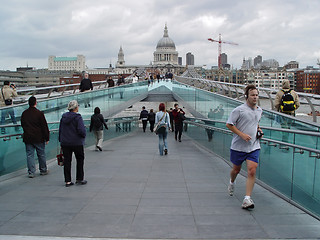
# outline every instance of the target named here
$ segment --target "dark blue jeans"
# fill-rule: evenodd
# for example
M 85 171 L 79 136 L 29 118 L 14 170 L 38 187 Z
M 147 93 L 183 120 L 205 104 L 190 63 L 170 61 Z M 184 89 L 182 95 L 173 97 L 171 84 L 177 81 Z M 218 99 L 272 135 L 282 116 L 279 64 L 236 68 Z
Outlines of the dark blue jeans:
M 34 174 L 36 170 L 35 164 L 34 153 L 36 149 L 39 164 L 39 168 L 40 172 L 46 172 L 47 170 L 46 160 L 45 149 L 45 142 L 41 143 L 27 144 L 25 144 L 26 148 L 27 161 L 28 173 L 30 174 Z

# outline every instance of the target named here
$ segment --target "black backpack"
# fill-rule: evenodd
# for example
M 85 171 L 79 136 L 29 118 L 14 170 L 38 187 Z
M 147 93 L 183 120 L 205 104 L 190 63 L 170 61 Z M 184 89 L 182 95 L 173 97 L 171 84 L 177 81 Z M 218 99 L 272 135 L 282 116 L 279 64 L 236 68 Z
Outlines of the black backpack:
M 95 130 L 99 130 L 103 123 L 102 122 L 99 117 L 94 115 L 93 118 L 93 125 Z
M 294 98 L 291 93 L 292 89 L 290 89 L 287 91 L 282 90 L 284 94 L 283 95 L 281 99 L 281 104 L 280 108 L 281 112 L 288 113 L 286 112 L 291 112 L 296 110 L 296 106 L 295 103 Z

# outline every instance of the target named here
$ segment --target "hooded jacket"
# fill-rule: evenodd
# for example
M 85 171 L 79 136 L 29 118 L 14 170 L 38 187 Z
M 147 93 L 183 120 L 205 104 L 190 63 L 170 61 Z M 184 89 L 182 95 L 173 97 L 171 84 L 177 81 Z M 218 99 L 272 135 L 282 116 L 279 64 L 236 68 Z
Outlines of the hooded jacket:
M 84 145 L 86 134 L 86 129 L 81 114 L 74 112 L 70 111 L 63 114 L 61 120 L 60 119 L 59 134 L 59 142 L 60 142 L 62 146 L 75 146 Z
M 280 110 L 282 95 L 283 97 L 284 93 L 283 91 L 288 91 L 290 88 L 290 84 L 289 80 L 284 80 L 282 83 L 282 89 L 278 91 L 275 97 L 274 106 L 275 104 L 275 109 L 280 112 L 282 110 Z M 300 103 L 298 95 L 294 90 L 290 90 L 292 91 L 290 92 L 294 99 L 294 100 L 296 106 L 296 110 L 300 107 Z M 292 111 L 287 114 L 294 115 L 295 111 Z

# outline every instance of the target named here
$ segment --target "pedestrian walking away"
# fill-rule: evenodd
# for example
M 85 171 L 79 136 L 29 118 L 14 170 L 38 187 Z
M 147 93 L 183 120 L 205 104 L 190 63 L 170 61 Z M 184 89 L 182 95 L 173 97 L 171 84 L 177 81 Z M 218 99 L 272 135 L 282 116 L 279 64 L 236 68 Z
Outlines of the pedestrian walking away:
M 150 109 L 150 111 L 148 115 L 148 119 L 150 126 L 150 131 L 153 132 L 155 121 L 155 115 L 156 115 L 153 110 L 154 109 Z
M 65 186 L 68 187 L 74 185 L 71 178 L 71 168 L 72 154 L 74 153 L 76 160 L 76 184 L 84 185 L 88 182 L 84 178 L 84 146 L 86 134 L 86 130 L 82 116 L 78 113 L 79 107 L 78 103 L 75 99 L 69 102 L 68 107 L 69 112 L 64 113 L 60 121 L 59 130 L 59 139 L 64 157 L 64 170 Z
M 174 123 L 175 134 L 175 138 L 176 142 L 178 139 L 180 143 L 181 142 L 181 138 L 183 129 L 183 123 L 185 112 L 180 108 L 179 107 L 178 103 L 175 103 L 174 106 L 174 108 L 172 112 Z
M 100 108 L 95 106 L 94 113 L 91 117 L 90 126 L 89 128 L 90 132 L 93 131 L 96 141 L 96 149 L 99 149 L 97 150 L 102 151 L 103 133 L 103 127 L 105 127 L 108 131 L 108 127 L 105 121 L 103 116 L 100 112 Z
M 145 108 L 145 106 L 143 106 L 142 108 L 142 112 L 141 110 L 139 120 L 142 120 L 143 128 L 143 132 L 145 132 L 148 120 L 148 112 Z
M 168 129 L 169 131 L 171 127 L 170 122 L 170 117 L 168 113 L 166 112 L 164 103 L 160 103 L 159 106 L 159 112 L 156 113 L 155 122 L 156 126 L 155 128 L 159 129 L 157 132 L 157 133 L 159 140 L 159 152 L 161 157 L 163 154 L 163 152 L 166 156 L 168 153 L 168 146 L 167 141 Z
M 5 82 L 4 80 L 4 85 L 1 89 L 0 98 L 0 107 L 8 107 L 12 106 L 13 104 L 13 98 L 18 96 L 17 93 L 16 88 L 14 84 L 10 84 L 10 82 L 6 80 Z M 9 115 L 13 124 L 17 124 L 16 118 L 15 116 L 14 109 L 11 107 L 12 108 L 7 108 L 2 110 L 1 113 L 1 125 L 4 125 L 6 121 L 5 120 L 8 114 Z M 5 135 L 6 131 L 4 127 L 2 128 L 1 129 L 1 133 Z M 18 131 L 19 129 L 18 125 L 17 127 L 16 125 L 15 130 Z
M 246 193 L 241 207 L 245 209 L 250 209 L 254 208 L 254 203 L 251 196 L 255 181 L 256 172 L 260 151 L 260 138 L 262 137 L 263 133 L 259 127 L 259 123 L 262 113 L 262 109 L 257 104 L 259 96 L 258 95 L 258 91 L 254 85 L 248 85 L 245 89 L 245 94 L 246 102 L 243 104 L 235 108 L 231 113 L 227 121 L 226 125 L 233 133 L 230 151 L 230 159 L 233 164 L 233 167 L 230 173 L 230 182 L 228 187 L 228 191 L 230 196 L 234 195 L 235 182 L 236 178 L 240 171 L 242 163 L 246 161 L 247 168 Z
M 23 142 L 25 143 L 27 160 L 28 175 L 30 179 L 31 178 L 35 177 L 35 173 L 36 171 L 34 155 L 35 149 L 37 154 L 39 165 L 40 175 L 47 175 L 48 171 L 46 161 L 45 146 L 49 141 L 49 129 L 44 115 L 41 111 L 36 108 L 37 104 L 37 99 L 33 96 L 31 96 L 28 101 L 30 107 L 24 111 L 21 116 L 21 125 L 23 129 Z

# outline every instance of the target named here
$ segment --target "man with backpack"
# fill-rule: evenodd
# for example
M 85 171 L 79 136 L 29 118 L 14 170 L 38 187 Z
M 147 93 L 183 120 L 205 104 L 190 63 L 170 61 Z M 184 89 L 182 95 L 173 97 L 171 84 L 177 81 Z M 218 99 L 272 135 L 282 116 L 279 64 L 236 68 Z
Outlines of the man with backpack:
M 289 80 L 284 80 L 282 83 L 282 89 L 279 90 L 276 95 L 275 100 L 275 109 L 280 112 L 293 116 L 295 116 L 295 112 L 300 106 L 299 98 L 297 93 L 292 89 L 290 89 L 290 84 Z M 279 116 L 279 123 L 281 124 L 281 128 L 290 129 L 291 126 L 293 121 L 289 118 Z M 289 133 L 283 131 L 282 136 L 282 141 L 284 142 L 288 142 L 289 138 Z
M 293 89 L 290 89 L 290 84 L 289 80 L 284 80 L 282 83 L 282 89 L 279 90 L 276 95 L 275 100 L 275 109 L 280 112 L 293 116 L 295 116 L 295 111 L 300 107 L 300 103 L 298 95 Z

